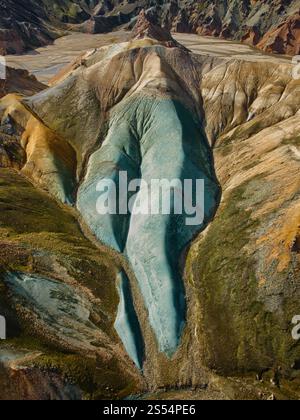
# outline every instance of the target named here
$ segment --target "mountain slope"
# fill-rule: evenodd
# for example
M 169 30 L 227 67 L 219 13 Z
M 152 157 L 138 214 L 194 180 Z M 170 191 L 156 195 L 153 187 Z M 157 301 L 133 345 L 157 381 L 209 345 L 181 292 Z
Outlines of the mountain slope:
M 52 1 L 46 0 L 39 1 L 33 0 L 29 0 L 25 2 L 22 0 L 0 0 L 0 54 L 7 54 L 22 53 L 27 50 L 51 43 L 56 38 L 66 33 L 66 27 L 63 23 L 76 23 L 81 22 L 87 19 L 91 16 L 91 11 L 93 6 L 93 2 L 89 2 L 62 0 L 56 0 Z

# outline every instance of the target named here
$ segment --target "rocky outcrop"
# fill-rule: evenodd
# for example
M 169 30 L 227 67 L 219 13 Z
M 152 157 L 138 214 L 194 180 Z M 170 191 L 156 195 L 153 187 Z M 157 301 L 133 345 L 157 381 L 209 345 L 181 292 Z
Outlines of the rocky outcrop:
M 270 52 L 277 52 L 281 54 L 285 54 L 296 55 L 300 54 L 300 14 L 299 12 L 290 17 L 285 21 L 281 23 L 278 27 L 274 28 L 267 32 L 264 36 L 257 44 L 257 46 L 265 51 Z
M 41 1 L 33 0 L 26 1 L 26 5 L 22 0 L 1 0 L 0 5 L 1 14 L 0 19 L 0 54 L 19 54 L 29 49 L 33 49 L 50 43 L 58 37 L 66 33 L 68 24 L 79 23 L 89 19 L 92 13 L 93 2 L 74 0 L 70 1 L 56 0 L 52 1 L 46 0 Z
M 4 73 L 1 72 L 0 84 L 0 99 L 6 95 L 10 93 L 18 94 L 31 95 L 40 91 L 47 86 L 39 82 L 34 76 L 29 74 L 27 70 L 16 69 L 6 66 L 4 70 L 3 67 L 0 67 L 0 72 L 3 69 Z
M 15 168 L 20 170 L 24 165 L 26 161 L 26 155 L 24 150 L 21 146 L 18 140 L 13 136 L 7 134 L 2 131 L 0 134 L 0 167 L 8 167 Z
M 70 379 L 65 378 L 61 375 L 55 372 L 51 371 L 46 372 L 30 365 L 42 357 L 42 352 L 36 352 L 27 350 L 17 351 L 9 345 L 3 345 L 0 349 L 0 379 L 1 395 L 0 400 L 7 400 L 11 399 L 16 400 L 79 400 L 83 398 L 83 391 L 76 385 L 72 384 Z
M 5 99 L 1 100 L 0 107 L 0 167 L 9 167 L 18 169 L 22 169 L 26 162 L 26 154 L 24 149 L 21 144 L 20 138 L 26 121 L 30 118 L 30 114 L 25 115 L 24 109 L 19 102 L 22 95 L 31 95 L 40 91 L 46 88 L 46 86 L 37 81 L 35 77 L 30 75 L 27 71 L 19 70 L 6 67 L 5 72 L 5 79 L 0 80 L 0 99 L 5 96 Z
M 45 4 L 33 1 L 28 1 L 25 6 L 22 1 L 2 0 L 0 3 L 1 14 L 0 21 L 0 54 L 7 54 L 21 53 L 28 49 L 33 48 L 50 43 L 55 35 L 46 24 L 47 17 L 45 9 Z
M 194 286 L 194 293 L 199 296 L 198 305 L 203 328 L 199 335 L 199 345 L 203 350 L 203 357 L 211 368 L 227 373 L 233 369 L 264 371 L 275 365 L 284 370 L 279 375 L 297 375 L 291 368 L 299 358 L 299 343 L 294 341 L 291 335 L 293 314 L 298 312 L 299 288 L 299 253 L 292 250 L 299 234 L 299 159 L 297 155 L 299 144 L 299 102 L 298 95 L 300 84 L 291 78 L 291 67 L 287 65 L 254 64 L 242 62 L 232 62 L 214 69 L 203 77 L 202 91 L 207 120 L 206 132 L 214 145 L 215 168 L 223 190 L 222 202 L 216 217 L 205 234 L 197 240 L 190 254 L 190 272 Z M 215 316 L 222 312 L 222 318 Z
M 83 397 L 92 398 L 118 398 L 132 392 L 143 389 L 143 382 L 135 372 L 119 341 L 114 329 L 115 316 L 119 298 L 114 284 L 119 270 L 117 261 L 105 249 L 100 250 L 84 237 L 77 221 L 70 209 L 64 208 L 46 194 L 37 189 L 21 174 L 9 169 L 0 168 L 1 193 L 0 264 L 1 269 L 0 312 L 5 317 L 7 324 L 7 339 L 0 344 L 0 384 L 6 391 L 0 398 L 19 398 L 32 399 L 39 398 L 70 399 Z M 4 387 L 8 381 L 10 386 Z

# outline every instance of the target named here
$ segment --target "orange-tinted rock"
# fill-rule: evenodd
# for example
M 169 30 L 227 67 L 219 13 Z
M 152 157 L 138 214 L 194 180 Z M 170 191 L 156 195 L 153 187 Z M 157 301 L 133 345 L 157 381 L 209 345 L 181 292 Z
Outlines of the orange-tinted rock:
M 262 40 L 259 42 L 258 47 L 268 52 L 272 53 L 276 52 L 282 54 L 296 55 L 300 53 L 300 12 L 291 17 L 285 22 L 273 29 L 266 33 Z
M 243 42 L 250 45 L 257 45 L 260 39 L 260 36 L 258 30 L 255 28 L 249 28 L 248 32 L 246 32 L 242 39 Z
M 164 27 L 177 32 L 194 33 L 204 36 L 212 36 L 243 41 L 250 45 L 257 45 L 265 51 L 286 54 L 297 54 L 299 50 L 299 0 L 243 0 L 204 0 L 200 2 L 193 0 L 187 0 L 183 2 L 174 2 L 170 0 L 155 3 L 151 0 L 137 1 L 132 0 L 94 1 L 88 4 L 79 0 L 53 0 L 51 6 L 46 0 L 40 1 L 37 9 L 33 0 L 27 1 L 25 7 L 22 0 L 1 0 L 2 15 L 0 17 L 0 54 L 13 53 L 18 53 L 50 43 L 57 37 L 65 34 L 65 30 L 81 31 L 87 33 L 105 33 L 126 25 L 132 29 L 143 6 L 154 18 L 153 24 L 160 24 Z M 161 29 L 148 28 L 138 19 L 137 31 L 145 29 L 150 37 L 160 40 L 161 35 Z M 165 42 L 173 42 L 169 38 Z
M 142 10 L 139 15 L 136 25 L 132 32 L 132 39 L 137 39 L 150 38 L 163 43 L 166 47 L 178 47 L 185 48 L 176 41 L 174 39 L 171 35 L 170 31 L 165 28 L 163 28 L 156 24 L 154 19 L 143 10 Z
M 29 74 L 28 70 L 14 69 L 6 66 L 6 73 L 5 80 L 0 78 L 0 98 L 1 98 L 10 93 L 18 93 L 26 95 L 32 95 L 46 88 L 46 86 L 38 81 L 34 76 Z

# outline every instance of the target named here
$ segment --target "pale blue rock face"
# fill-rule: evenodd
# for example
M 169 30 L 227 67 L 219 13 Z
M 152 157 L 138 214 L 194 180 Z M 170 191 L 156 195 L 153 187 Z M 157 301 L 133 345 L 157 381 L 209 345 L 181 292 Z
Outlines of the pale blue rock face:
M 14 293 L 14 295 L 19 297 L 25 301 L 29 307 L 35 308 L 36 312 L 43 314 L 43 318 L 54 318 L 60 320 L 67 315 L 73 317 L 74 320 L 81 320 L 85 322 L 89 322 L 89 312 L 86 308 L 81 298 L 75 293 L 71 287 L 60 282 L 37 275 L 19 272 L 12 272 L 5 275 L 5 281 Z
M 84 216 L 85 220 L 100 241 L 120 252 L 124 252 L 130 221 L 130 215 L 126 214 L 122 215 L 116 214 L 99 215 L 97 211 L 97 201 L 100 195 L 97 191 L 100 180 L 109 180 L 113 181 L 119 191 L 119 175 L 120 171 L 127 171 L 128 180 L 133 179 L 140 178 L 140 157 L 139 144 L 133 134 L 132 129 L 127 121 L 116 123 L 112 123 L 105 141 L 100 149 L 91 156 L 88 166 L 87 174 L 84 181 L 79 188 L 77 205 L 80 212 Z M 117 197 L 118 204 L 121 197 Z
M 63 342 L 67 342 L 78 348 L 90 350 L 94 348 L 92 344 L 100 336 L 99 329 L 91 320 L 91 314 L 93 311 L 92 303 L 80 291 L 76 291 L 73 287 L 56 280 L 39 275 L 20 272 L 11 272 L 4 275 L 4 281 L 11 292 L 16 303 L 22 306 L 34 313 L 37 318 L 39 323 L 45 327 L 47 332 L 56 336 Z
M 125 254 L 130 262 L 138 282 L 149 316 L 149 321 L 157 339 L 159 349 L 171 358 L 178 349 L 186 319 L 185 292 L 179 265 L 180 256 L 193 237 L 205 227 L 217 208 L 219 196 L 219 186 L 214 174 L 211 151 L 202 132 L 201 125 L 194 120 L 192 113 L 179 102 L 169 99 L 154 99 L 140 95 L 123 102 L 114 109 L 107 138 L 101 148 L 93 154 L 90 160 L 86 177 L 79 190 L 78 199 L 78 208 L 98 239 L 116 250 Z M 139 214 L 138 208 L 147 206 L 149 189 L 142 184 L 134 204 L 135 214 L 119 215 L 99 215 L 95 209 L 99 193 L 97 189 L 98 180 L 108 178 L 117 182 L 120 171 L 128 171 L 128 181 L 139 177 L 150 185 L 152 180 L 194 180 L 192 197 L 185 196 L 191 205 L 198 198 L 203 215 L 197 223 L 192 224 L 191 215 L 184 210 L 182 214 L 146 214 Z M 160 206 L 160 195 L 158 191 L 152 195 L 151 204 Z M 204 203 L 201 190 L 196 189 L 196 180 L 204 180 Z M 176 193 L 171 196 L 171 211 L 175 204 Z M 127 337 L 133 332 L 128 330 Z M 130 352 L 138 354 L 138 350 Z M 129 339 L 123 337 L 123 342 Z
M 115 328 L 118 334 L 121 339 L 128 354 L 140 370 L 142 370 L 144 357 L 144 344 L 140 326 L 136 312 L 133 304 L 131 291 L 129 281 L 126 275 L 123 272 L 118 275 L 117 285 L 120 301 L 117 317 L 115 323 Z

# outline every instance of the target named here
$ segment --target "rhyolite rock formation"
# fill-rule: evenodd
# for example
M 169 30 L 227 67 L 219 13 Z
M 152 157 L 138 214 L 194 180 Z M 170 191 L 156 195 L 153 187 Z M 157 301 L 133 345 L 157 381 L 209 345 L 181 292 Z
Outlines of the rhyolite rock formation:
M 179 346 L 186 315 L 185 295 L 178 265 L 181 253 L 193 238 L 213 216 L 218 203 L 219 187 L 214 175 L 211 153 L 201 127 L 196 119 L 198 104 L 184 86 L 192 76 L 193 62 L 182 83 L 178 76 L 180 69 L 175 62 L 184 63 L 188 52 L 173 42 L 170 36 L 161 36 L 161 42 L 147 37 L 149 25 L 141 25 L 141 31 L 133 32 L 133 42 L 122 45 L 120 51 L 114 47 L 98 52 L 99 58 L 91 56 L 85 64 L 87 68 L 83 83 L 77 71 L 60 84 L 25 101 L 26 105 L 53 130 L 71 143 L 82 160 L 89 156 L 84 175 L 80 183 L 77 195 L 77 206 L 85 221 L 99 240 L 128 257 L 140 287 L 149 316 L 149 320 L 161 350 L 171 357 Z M 98 184 L 103 179 L 109 179 L 119 186 L 119 174 L 126 172 L 128 182 L 140 178 L 149 185 L 152 179 L 167 180 L 190 180 L 203 179 L 205 183 L 205 198 L 204 221 L 186 227 L 187 214 L 172 215 L 116 214 L 98 215 L 97 208 L 99 193 Z M 97 112 L 93 117 L 93 125 L 88 126 L 87 143 L 82 141 L 82 128 L 71 127 L 72 134 L 62 118 L 58 122 L 59 126 L 54 128 L 46 115 L 50 115 L 67 101 L 77 95 L 81 97 L 81 102 L 85 114 L 92 118 L 91 109 Z M 141 187 L 135 206 L 145 202 L 148 195 L 148 187 Z M 90 83 L 94 84 L 99 96 L 91 96 Z M 76 105 L 73 110 L 78 116 L 78 124 L 82 126 L 82 118 Z M 100 143 L 101 129 L 106 119 L 107 128 Z M 117 83 L 107 79 L 109 68 L 113 78 L 117 77 Z M 140 43 L 154 47 L 141 50 L 137 48 Z M 190 88 L 196 94 L 198 85 L 196 79 Z M 121 64 L 125 59 L 128 72 Z M 199 148 L 194 150 L 194 142 L 199 143 Z M 194 193 L 191 199 L 195 198 L 196 189 L 194 184 Z M 159 202 L 159 196 L 151 198 Z M 107 115 L 101 121 L 101 114 Z M 147 20 L 142 13 L 141 19 Z
M 27 70 L 17 69 L 5 66 L 5 72 L 1 73 L 0 84 L 0 99 L 8 94 L 12 93 L 15 94 L 32 95 L 36 93 L 47 87 L 37 80 L 35 76 L 29 74 Z M 3 67 L 0 67 L 0 70 L 3 70 Z
M 21 108 L 21 114 L 23 114 L 23 107 L 20 108 L 19 101 L 22 95 L 32 95 L 46 88 L 46 86 L 39 82 L 35 77 L 30 75 L 27 71 L 6 67 L 3 75 L 6 79 L 0 79 L 0 98 L 6 97 L 1 101 L 0 110 L 1 120 L 0 135 L 0 166 L 3 167 L 10 166 L 14 168 L 21 169 L 26 161 L 25 153 L 23 148 L 20 143 L 19 138 L 23 130 L 22 126 L 24 121 L 20 121 L 21 125 L 10 115 L 18 113 Z
M 2 129 L 10 125 L 11 135 L 24 152 L 23 161 L 12 155 L 0 168 L 0 313 L 6 317 L 9 335 L 0 352 L 2 388 L 13 376 L 19 385 L 18 397 L 64 399 L 121 397 L 150 391 L 162 399 L 159 389 L 196 389 L 194 397 L 268 399 L 272 393 L 276 398 L 299 399 L 299 379 L 300 343 L 292 338 L 292 319 L 299 311 L 300 284 L 299 227 L 300 154 L 299 145 L 300 113 L 300 81 L 292 79 L 292 65 L 222 59 L 192 54 L 172 40 L 167 31 L 159 41 L 151 35 L 160 32 L 144 13 L 131 41 L 90 51 L 80 66 L 77 62 L 58 77 L 53 86 L 30 97 L 9 94 L 0 101 Z M 188 214 L 151 215 L 142 213 L 102 215 L 97 212 L 98 186 L 101 179 L 118 181 L 120 173 L 126 171 L 129 179 L 203 179 L 205 188 L 204 219 L 196 226 L 185 223 Z M 146 187 L 142 182 L 133 206 L 142 208 L 146 200 Z M 39 391 L 33 386 L 28 390 L 30 382 L 41 384 Z M 51 383 L 58 384 L 59 390 L 53 394 Z M 222 378 L 216 375 L 236 376 L 240 379 Z

